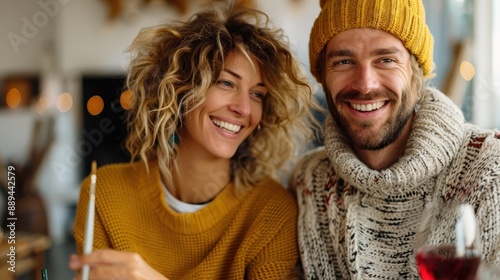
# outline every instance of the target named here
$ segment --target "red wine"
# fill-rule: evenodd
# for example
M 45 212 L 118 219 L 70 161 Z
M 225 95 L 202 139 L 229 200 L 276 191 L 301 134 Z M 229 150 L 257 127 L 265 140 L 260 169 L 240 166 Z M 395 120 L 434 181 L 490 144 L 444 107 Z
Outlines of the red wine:
M 422 280 L 475 280 L 476 276 L 481 260 L 481 256 L 473 250 L 468 250 L 465 257 L 455 257 L 455 246 L 439 245 L 441 246 L 427 246 L 419 250 L 416 257 L 420 276 Z

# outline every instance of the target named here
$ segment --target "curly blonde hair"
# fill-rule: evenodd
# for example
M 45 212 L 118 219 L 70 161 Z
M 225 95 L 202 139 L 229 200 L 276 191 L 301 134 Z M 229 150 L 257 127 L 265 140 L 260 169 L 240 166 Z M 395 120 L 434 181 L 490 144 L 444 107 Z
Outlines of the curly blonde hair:
M 319 127 L 311 113 L 311 108 L 320 110 L 313 98 L 313 93 L 303 69 L 289 48 L 287 38 L 281 29 L 273 29 L 266 14 L 257 10 L 230 5 L 222 9 L 215 8 L 195 14 L 188 21 L 168 23 L 141 30 L 129 48 L 131 59 L 126 87 L 134 93 L 134 101 L 128 115 L 128 124 L 129 134 L 125 145 L 134 160 L 140 158 L 147 164 L 149 160 L 157 160 L 166 185 L 172 183 L 171 169 L 175 167 L 176 145 L 170 138 L 182 124 L 183 117 L 198 106 L 203 103 L 208 89 L 215 83 L 224 67 L 224 60 L 231 51 L 239 51 L 249 59 L 254 58 L 259 64 L 264 82 L 269 91 L 263 102 L 263 114 L 259 129 L 255 130 L 240 146 L 231 160 L 231 177 L 236 187 L 252 186 L 264 178 L 270 176 L 278 178 L 278 171 L 297 155 L 313 135 L 313 127 Z

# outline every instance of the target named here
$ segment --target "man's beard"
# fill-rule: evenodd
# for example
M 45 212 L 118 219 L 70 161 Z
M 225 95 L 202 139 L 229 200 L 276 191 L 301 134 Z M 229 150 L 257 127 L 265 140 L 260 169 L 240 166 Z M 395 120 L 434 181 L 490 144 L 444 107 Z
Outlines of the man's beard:
M 361 121 L 356 124 L 361 128 L 355 131 L 346 116 L 340 114 L 336 106 L 329 100 L 329 109 L 334 119 L 341 130 L 349 139 L 351 146 L 361 149 L 368 150 L 379 150 L 384 148 L 391 144 L 399 137 L 414 111 L 415 111 L 416 103 L 415 99 L 411 99 L 411 91 L 407 89 L 402 92 L 402 99 L 401 106 L 397 111 L 376 133 L 376 135 L 361 135 L 367 130 L 375 125 L 370 121 Z M 342 102 L 347 99 L 354 100 L 374 100 L 378 97 L 390 98 L 388 102 L 395 102 L 399 97 L 391 90 L 373 92 L 368 94 L 362 94 L 356 91 L 345 92 L 341 92 L 337 95 L 335 104 L 344 104 L 341 106 L 349 106 Z M 331 94 L 327 91 L 327 98 L 331 98 Z

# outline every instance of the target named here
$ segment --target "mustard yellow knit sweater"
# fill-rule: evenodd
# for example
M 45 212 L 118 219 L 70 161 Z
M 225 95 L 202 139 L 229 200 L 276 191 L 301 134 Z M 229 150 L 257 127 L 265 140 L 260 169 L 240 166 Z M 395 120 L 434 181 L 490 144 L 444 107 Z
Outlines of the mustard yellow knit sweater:
M 294 196 L 274 180 L 267 180 L 240 197 L 236 196 L 233 185 L 229 185 L 208 205 L 197 212 L 180 214 L 169 208 L 164 199 L 164 195 L 158 169 L 156 163 L 149 163 L 150 171 L 148 176 L 143 163 L 106 165 L 97 171 L 96 198 L 96 211 L 94 235 L 94 250 L 101 248 L 112 248 L 117 250 L 139 253 L 149 265 L 171 280 L 184 279 L 285 279 L 292 270 L 298 259 L 297 232 L 296 228 L 297 208 Z M 82 253 L 85 223 L 89 193 L 89 177 L 82 184 L 77 210 L 74 232 L 78 253 Z

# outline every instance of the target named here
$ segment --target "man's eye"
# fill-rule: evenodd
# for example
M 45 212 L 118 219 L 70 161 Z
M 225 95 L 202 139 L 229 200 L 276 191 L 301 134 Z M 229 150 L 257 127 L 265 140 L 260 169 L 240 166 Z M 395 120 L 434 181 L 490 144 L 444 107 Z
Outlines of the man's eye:
M 353 63 L 349 60 L 342 60 L 334 62 L 334 65 L 340 65 L 351 64 Z
M 382 62 L 387 63 L 391 63 L 395 61 L 395 60 L 389 58 L 385 58 L 381 60 Z

